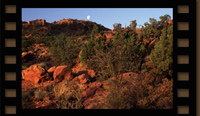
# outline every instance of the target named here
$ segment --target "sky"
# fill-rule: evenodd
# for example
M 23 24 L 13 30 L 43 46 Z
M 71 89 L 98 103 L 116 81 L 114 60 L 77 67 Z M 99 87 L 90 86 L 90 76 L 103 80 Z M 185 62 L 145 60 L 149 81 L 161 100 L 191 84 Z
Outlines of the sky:
M 173 8 L 22 8 L 22 21 L 28 21 L 38 19 L 45 19 L 47 23 L 48 22 L 50 23 L 64 19 L 69 19 L 67 18 L 82 20 L 88 20 L 104 26 L 110 29 L 113 29 L 113 24 L 116 23 L 121 23 L 122 27 L 129 26 L 131 20 L 136 20 L 138 29 L 139 25 L 144 25 L 145 22 L 149 22 L 149 18 L 154 18 L 159 21 L 160 20 L 159 18 L 160 16 L 164 16 L 166 14 L 170 15 L 173 20 Z

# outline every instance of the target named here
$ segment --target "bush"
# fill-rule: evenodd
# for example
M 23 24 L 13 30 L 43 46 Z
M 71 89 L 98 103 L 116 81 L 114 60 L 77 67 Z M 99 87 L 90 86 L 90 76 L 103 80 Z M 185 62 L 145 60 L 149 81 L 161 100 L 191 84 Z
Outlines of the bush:
M 109 78 L 110 77 L 117 77 L 121 74 L 125 72 L 132 71 L 139 71 L 141 66 L 142 59 L 145 57 L 146 49 L 143 44 L 140 43 L 139 39 L 136 39 L 136 34 L 134 33 L 130 36 L 129 37 L 128 33 L 135 30 L 130 30 L 127 33 L 118 31 L 115 36 L 111 41 L 107 41 L 102 37 L 101 36 L 95 39 L 91 36 L 91 38 L 88 42 L 87 45 L 82 45 L 82 51 L 80 60 L 81 62 L 82 63 L 86 65 L 97 72 L 101 73 L 103 74 L 99 77 L 102 78 L 99 80 L 104 80 Z
M 69 37 L 65 37 L 65 36 L 61 34 L 57 36 L 55 36 L 55 41 L 54 39 L 51 43 L 50 51 L 52 56 L 53 64 L 54 65 L 66 65 L 70 67 L 74 66 L 77 60 L 77 57 L 81 49 L 81 44 L 80 40 L 79 40 L 76 38 Z
M 33 25 L 33 28 L 37 29 L 38 28 L 42 26 L 42 24 L 41 23 L 37 23 Z
M 34 94 L 35 98 L 33 99 L 38 100 L 43 100 L 44 97 L 48 97 L 49 95 L 49 93 L 48 92 L 43 90 L 40 88 L 34 92 Z
M 57 107 L 59 109 L 82 109 L 83 107 L 84 106 L 80 104 L 81 99 L 82 95 L 82 90 L 78 85 L 77 86 L 74 82 L 65 80 L 60 84 L 56 85 L 53 90 L 54 90 L 55 95 L 55 99 L 58 100 Z
M 132 77 L 124 79 L 120 84 L 118 80 L 112 79 L 113 80 L 110 79 L 106 89 L 108 94 L 104 99 L 104 104 L 105 102 L 106 109 L 172 109 L 173 107 L 173 79 L 169 80 L 170 79 L 165 78 L 160 82 L 162 83 L 154 84 L 155 78 L 148 75 L 148 74 L 143 73 L 136 78 Z
M 34 109 L 35 105 L 34 107 L 33 97 L 31 96 L 34 96 L 34 91 L 30 90 L 28 90 L 23 92 L 22 93 L 22 109 Z
M 150 60 L 152 63 L 153 70 L 154 69 L 158 69 L 157 74 L 162 75 L 164 77 L 172 77 L 172 73 L 173 57 L 173 35 L 172 31 L 173 27 L 172 26 L 170 27 L 164 27 L 162 31 L 161 39 L 157 44 L 156 42 L 155 49 L 151 52 L 150 56 Z
M 125 87 L 122 83 L 121 85 L 117 80 L 113 80 L 111 81 L 110 81 L 109 85 L 107 86 L 109 86 L 107 90 L 108 94 L 104 99 L 104 101 L 106 109 L 130 109 L 135 107 L 136 101 L 135 97 L 132 95 L 137 95 L 133 89 L 134 88 L 127 84 Z

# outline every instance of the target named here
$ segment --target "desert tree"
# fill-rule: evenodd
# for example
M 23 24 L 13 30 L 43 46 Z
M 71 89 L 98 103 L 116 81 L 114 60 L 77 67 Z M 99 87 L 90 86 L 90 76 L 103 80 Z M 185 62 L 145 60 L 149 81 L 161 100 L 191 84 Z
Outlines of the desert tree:
M 137 25 L 136 20 L 131 20 L 133 21 L 129 21 L 131 22 L 130 26 L 132 29 L 136 28 Z
M 153 69 L 157 69 L 156 75 L 157 74 L 163 77 L 172 77 L 172 73 L 173 59 L 173 26 L 168 27 L 166 26 L 162 29 L 161 33 L 162 32 L 160 39 L 162 39 L 157 43 L 155 44 L 154 49 L 150 54 L 150 60 L 152 63 L 152 65 Z

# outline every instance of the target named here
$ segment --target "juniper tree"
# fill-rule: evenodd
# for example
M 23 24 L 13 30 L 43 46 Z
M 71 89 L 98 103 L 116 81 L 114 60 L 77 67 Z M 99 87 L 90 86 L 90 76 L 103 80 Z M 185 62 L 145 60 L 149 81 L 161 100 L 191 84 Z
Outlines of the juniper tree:
M 131 20 L 133 21 L 129 21 L 131 22 L 130 26 L 132 29 L 136 28 L 137 25 L 136 20 Z
M 172 77 L 172 73 L 173 59 L 173 28 L 172 26 L 168 27 L 167 26 L 163 28 L 162 33 L 160 38 L 161 40 L 157 43 L 155 44 L 154 49 L 154 51 L 153 49 L 150 55 L 150 60 L 152 63 L 152 65 L 153 69 L 157 69 L 158 71 L 155 73 L 161 75 L 161 76 L 165 76 Z

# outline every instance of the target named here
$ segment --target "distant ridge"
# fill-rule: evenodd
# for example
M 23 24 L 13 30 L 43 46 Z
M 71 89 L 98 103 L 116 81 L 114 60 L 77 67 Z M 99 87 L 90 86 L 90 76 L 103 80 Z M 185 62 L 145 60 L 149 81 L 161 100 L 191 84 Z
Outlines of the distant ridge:
M 38 19 L 29 21 L 25 22 L 27 21 L 22 21 L 22 24 L 23 28 L 28 29 L 33 28 L 34 25 L 36 25 L 41 28 L 45 28 L 50 30 L 53 33 L 57 34 L 62 32 L 66 32 L 72 34 L 74 34 L 81 31 L 84 33 L 90 33 L 94 25 L 97 25 L 99 29 L 99 31 L 108 31 L 112 29 L 107 28 L 100 24 L 98 24 L 95 22 L 90 21 L 86 20 L 82 20 L 72 19 L 68 18 L 70 19 L 63 19 L 56 22 L 49 23 L 44 19 Z

